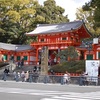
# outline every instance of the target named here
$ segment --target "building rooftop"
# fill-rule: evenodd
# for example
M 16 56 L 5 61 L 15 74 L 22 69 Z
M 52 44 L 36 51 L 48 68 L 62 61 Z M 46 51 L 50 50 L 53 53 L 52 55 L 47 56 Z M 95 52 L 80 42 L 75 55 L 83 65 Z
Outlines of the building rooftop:
M 59 33 L 61 32 L 65 32 L 74 30 L 79 29 L 83 24 L 84 26 L 84 22 L 82 20 L 80 21 L 76 21 L 64 23 L 56 24 L 38 24 L 36 29 L 33 31 L 25 34 L 28 35 L 35 35 L 42 34 L 46 34 L 51 33 L 49 34 L 56 33 L 60 32 Z M 88 33 L 89 33 L 87 29 L 86 29 Z M 85 28 L 86 28 L 86 27 L 85 26 Z
M 8 50 L 17 51 L 29 50 L 34 49 L 29 45 L 16 45 L 3 43 L 0 43 L 0 49 Z

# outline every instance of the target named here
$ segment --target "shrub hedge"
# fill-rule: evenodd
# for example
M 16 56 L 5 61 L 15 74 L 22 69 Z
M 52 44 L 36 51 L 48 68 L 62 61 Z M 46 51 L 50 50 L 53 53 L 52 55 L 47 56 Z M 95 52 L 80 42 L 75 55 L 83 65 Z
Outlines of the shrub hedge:
M 83 60 L 79 60 L 81 61 L 70 61 L 64 62 L 53 66 L 49 69 L 49 73 L 51 69 L 52 70 L 57 73 L 65 73 L 67 71 L 70 73 L 80 73 L 84 71 L 85 71 L 85 61 Z

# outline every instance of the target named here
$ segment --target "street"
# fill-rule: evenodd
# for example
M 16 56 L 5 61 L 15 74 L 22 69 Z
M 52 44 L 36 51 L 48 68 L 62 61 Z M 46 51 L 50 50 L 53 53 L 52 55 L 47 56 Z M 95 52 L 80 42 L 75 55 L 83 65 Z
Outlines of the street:
M 25 100 L 100 100 L 100 86 L 82 86 L 74 85 L 68 84 L 70 85 L 53 84 L 36 83 L 27 83 L 23 82 L 7 81 L 6 82 L 1 80 L 0 81 L 0 100 L 22 100 L 20 99 Z

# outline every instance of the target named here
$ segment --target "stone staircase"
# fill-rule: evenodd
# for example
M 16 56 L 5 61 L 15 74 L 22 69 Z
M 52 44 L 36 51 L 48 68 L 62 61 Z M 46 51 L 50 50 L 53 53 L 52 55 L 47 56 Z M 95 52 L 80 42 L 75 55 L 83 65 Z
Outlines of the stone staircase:
M 10 73 L 11 72 L 16 69 L 16 64 L 12 62 L 7 62 L 8 64 L 0 68 L 0 73 L 2 73 L 3 72 L 5 68 L 9 68 Z
M 4 65 L 1 69 L 0 67 L 0 73 L 4 73 L 3 72 L 5 68 L 9 68 L 10 73 L 11 72 L 16 71 L 21 71 L 19 72 L 24 71 L 33 71 L 34 70 L 34 66 L 37 66 L 35 65 L 25 65 L 20 68 L 19 69 L 17 65 L 16 67 L 16 64 L 12 62 L 8 62 L 9 64 L 5 66 Z
M 25 65 L 20 68 L 17 67 L 13 70 L 18 71 L 33 71 L 34 70 L 34 66 L 36 65 Z

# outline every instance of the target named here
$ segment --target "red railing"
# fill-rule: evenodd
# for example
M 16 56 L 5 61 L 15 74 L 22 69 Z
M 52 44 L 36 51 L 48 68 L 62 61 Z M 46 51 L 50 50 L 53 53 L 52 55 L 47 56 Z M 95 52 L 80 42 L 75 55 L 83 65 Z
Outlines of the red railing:
M 80 74 L 78 73 L 70 73 L 70 76 L 80 76 Z M 53 75 L 58 75 L 61 76 L 65 74 L 63 73 L 56 73 Z M 47 74 L 52 75 L 50 73 Z

